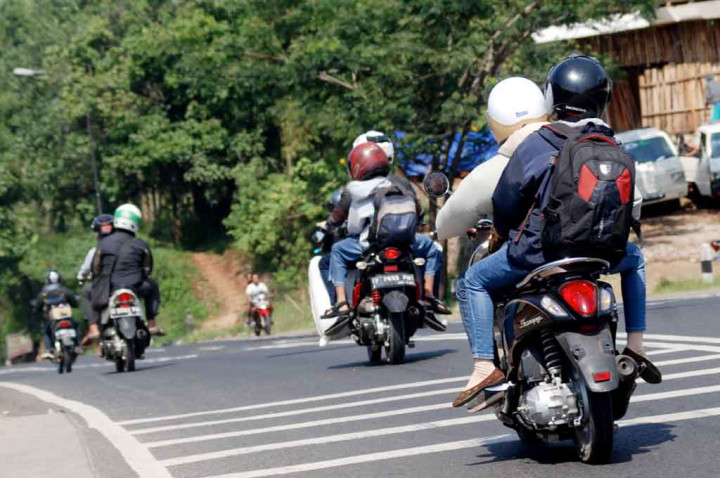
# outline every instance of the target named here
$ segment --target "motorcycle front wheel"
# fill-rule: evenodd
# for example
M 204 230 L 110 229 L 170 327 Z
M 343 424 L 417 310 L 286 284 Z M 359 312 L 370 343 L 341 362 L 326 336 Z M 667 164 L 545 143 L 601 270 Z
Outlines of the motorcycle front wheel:
M 388 363 L 393 364 L 402 364 L 405 360 L 405 339 L 404 314 L 394 313 L 395 314 L 390 314 L 388 336 L 386 347 L 386 355 Z
M 264 329 L 267 335 L 271 335 L 271 329 L 272 321 L 270 316 L 266 316 L 266 317 L 264 320 Z
M 382 347 L 379 345 L 368 345 L 367 349 L 369 361 L 373 364 L 377 364 L 381 362 L 382 358 Z
M 582 462 L 593 464 L 604 464 L 610 461 L 613 449 L 614 429 L 614 423 L 612 403 L 612 396 L 610 392 L 598 393 L 588 390 L 583 383 L 585 390 L 581 397 L 584 415 L 584 425 L 576 428 L 574 440 L 577 453 Z

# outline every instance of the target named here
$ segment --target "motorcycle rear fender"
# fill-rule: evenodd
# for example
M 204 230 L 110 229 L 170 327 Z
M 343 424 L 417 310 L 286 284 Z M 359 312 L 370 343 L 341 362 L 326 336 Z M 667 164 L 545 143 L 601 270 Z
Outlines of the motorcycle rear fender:
M 618 388 L 619 378 L 616 367 L 613 341 L 609 327 L 605 326 L 599 331 L 592 334 L 586 334 L 569 331 L 555 333 L 555 338 L 563 349 L 568 360 L 579 374 L 583 377 L 589 389 L 594 392 L 609 392 Z M 609 373 L 611 379 L 599 382 L 594 380 L 595 374 Z
M 134 339 L 137 331 L 136 317 L 132 316 L 120 318 L 116 320 L 117 328 L 121 335 L 122 336 L 127 339 Z
M 390 292 L 383 297 L 382 301 L 385 306 L 390 313 L 404 313 L 407 309 L 409 301 L 408 297 L 403 293 L 399 291 L 395 290 Z

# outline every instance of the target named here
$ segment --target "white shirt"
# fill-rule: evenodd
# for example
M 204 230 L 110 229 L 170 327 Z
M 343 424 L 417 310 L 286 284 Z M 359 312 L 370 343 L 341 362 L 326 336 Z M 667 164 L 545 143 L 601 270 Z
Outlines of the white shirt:
M 254 304 L 258 301 L 259 295 L 264 293 L 269 295 L 269 291 L 267 287 L 264 283 L 260 282 L 258 284 L 252 283 L 248 284 L 246 288 L 246 294 L 251 303 Z
M 95 246 L 88 251 L 86 255 L 83 263 L 80 268 L 78 272 L 77 279 L 80 281 L 86 281 L 92 279 L 92 264 L 95 254 L 96 250 Z

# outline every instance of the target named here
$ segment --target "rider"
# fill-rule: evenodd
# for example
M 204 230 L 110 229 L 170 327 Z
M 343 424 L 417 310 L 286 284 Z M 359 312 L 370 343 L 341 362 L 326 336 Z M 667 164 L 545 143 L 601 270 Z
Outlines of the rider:
M 376 178 L 376 174 L 383 176 L 391 183 L 397 186 L 405 193 L 415 197 L 415 191 L 411 183 L 405 177 L 395 174 L 388 174 L 394 159 L 394 146 L 388 137 L 380 132 L 371 130 L 358 136 L 353 143 L 353 151 L 359 146 L 365 144 L 375 144 L 384 152 L 388 163 L 381 173 L 372 170 L 365 179 L 356 179 L 350 174 L 351 182 L 343 188 L 340 197 L 327 220 L 325 227 L 330 231 L 334 231 L 344 225 L 349 218 L 353 197 L 351 193 L 351 184 L 363 188 L 357 183 Z M 451 310 L 435 296 L 435 277 L 443 267 L 443 258 L 442 253 L 434 242 L 428 237 L 422 234 L 415 234 L 415 239 L 413 245 L 413 256 L 426 259 L 424 270 L 424 299 L 428 301 L 436 313 L 449 314 Z M 327 316 L 332 317 L 340 315 L 347 309 L 346 304 L 340 304 L 346 301 L 331 293 L 332 302 L 336 305 L 335 315 Z M 355 256 L 363 252 L 355 247 L 355 250 L 347 260 L 350 261 Z M 346 267 L 344 272 L 340 270 L 341 278 L 346 276 Z M 339 286 L 334 282 L 336 292 Z M 350 168 L 350 162 L 348 157 L 348 168 Z
M 453 403 L 454 407 L 466 404 L 487 388 L 503 382 L 505 377 L 493 363 L 494 353 L 492 330 L 494 309 L 491 295 L 494 291 L 515 284 L 531 271 L 547 262 L 544 258 L 540 241 L 540 212 L 548 201 L 547 190 L 539 190 L 543 179 L 551 172 L 552 159 L 558 151 L 537 132 L 530 135 L 516 149 L 503 172 L 493 195 L 494 218 L 497 235 L 504 238 L 513 237 L 513 241 L 471 267 L 458 283 L 458 297 L 463 311 L 469 318 L 475 363 L 474 370 L 466 387 Z M 586 56 L 572 56 L 558 63 L 549 73 L 545 90 L 545 100 L 548 113 L 555 119 L 586 133 L 593 132 L 613 136 L 613 131 L 601 119 L 609 103 L 612 81 L 598 61 Z M 649 382 L 658 383 L 661 378 L 659 372 L 644 356 L 642 339 L 645 328 L 645 262 L 642 252 L 635 244 L 628 243 L 626 256 L 610 273 L 621 273 L 628 345 L 624 353 L 647 365 L 641 377 Z M 475 407 L 476 412 L 487 405 L 487 401 Z M 539 196 L 538 204 L 532 200 Z
M 53 322 L 46 316 L 47 308 L 47 300 L 50 295 L 62 295 L 69 305 L 74 308 L 78 307 L 79 303 L 76 295 L 63 285 L 60 273 L 55 269 L 46 270 L 45 283 L 34 302 L 34 313 L 36 317 L 41 317 L 45 320 L 44 335 L 44 341 L 45 351 L 41 358 L 46 359 L 53 359 L 55 350 L 54 343 Z M 78 330 L 77 323 L 73 321 L 73 325 L 77 334 Z M 77 353 L 82 353 L 82 350 L 78 348 Z
M 85 321 L 89 324 L 89 331 L 88 336 L 93 335 L 98 335 L 98 317 L 91 304 L 92 298 L 92 282 L 93 277 L 92 270 L 93 261 L 96 251 L 96 247 L 92 247 L 88 251 L 77 275 L 77 281 L 84 282 L 80 302 Z M 113 230 L 113 216 L 109 214 L 101 214 L 93 219 L 91 223 L 91 230 L 99 242 L 101 237 L 110 234 Z
M 261 294 L 269 295 L 269 290 L 265 283 L 260 281 L 260 275 L 254 272 L 251 276 L 251 281 L 248 285 L 246 289 L 246 293 L 250 307 L 250 317 L 253 317 L 255 309 L 258 301 Z
M 160 292 L 157 282 L 150 277 L 153 269 L 153 257 L 147 242 L 136 237 L 142 220 L 141 211 L 132 204 L 123 204 L 115 210 L 113 222 L 114 231 L 100 239 L 93 263 L 92 306 L 98 312 L 107 306 L 110 292 L 122 288 L 129 288 L 144 300 L 148 328 L 151 334 L 163 334 L 156 325 L 155 320 L 160 308 Z M 97 332 L 90 338 L 97 338 Z

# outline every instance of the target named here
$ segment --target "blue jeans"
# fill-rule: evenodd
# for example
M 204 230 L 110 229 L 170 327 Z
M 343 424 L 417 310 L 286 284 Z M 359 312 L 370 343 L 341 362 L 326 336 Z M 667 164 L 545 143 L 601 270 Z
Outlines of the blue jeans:
M 336 301 L 336 293 L 331 280 L 330 279 L 330 265 L 331 255 L 326 253 L 321 259 L 318 264 L 320 273 L 327 291 L 329 295 L 331 303 L 334 304 Z
M 362 257 L 364 250 L 359 241 L 358 236 L 352 236 L 334 244 L 331 251 L 330 258 L 330 280 L 335 287 L 344 286 L 348 268 Z M 416 234 L 414 240 L 412 248 L 414 257 L 420 257 L 425 258 L 424 276 L 434 276 L 438 270 L 442 270 L 442 254 L 430 238 L 420 234 Z
M 492 360 L 494 356 L 493 326 L 494 318 L 494 306 L 491 296 L 493 292 L 515 285 L 523 279 L 530 271 L 518 268 L 512 265 L 507 258 L 507 247 L 505 244 L 501 249 L 472 266 L 458 279 L 457 294 L 464 327 L 469 340 L 473 358 Z M 623 303 L 627 332 L 644 332 L 646 327 L 645 316 L 646 295 L 645 284 L 645 260 L 641 250 L 634 244 L 628 243 L 626 256 L 610 273 L 621 273 Z

